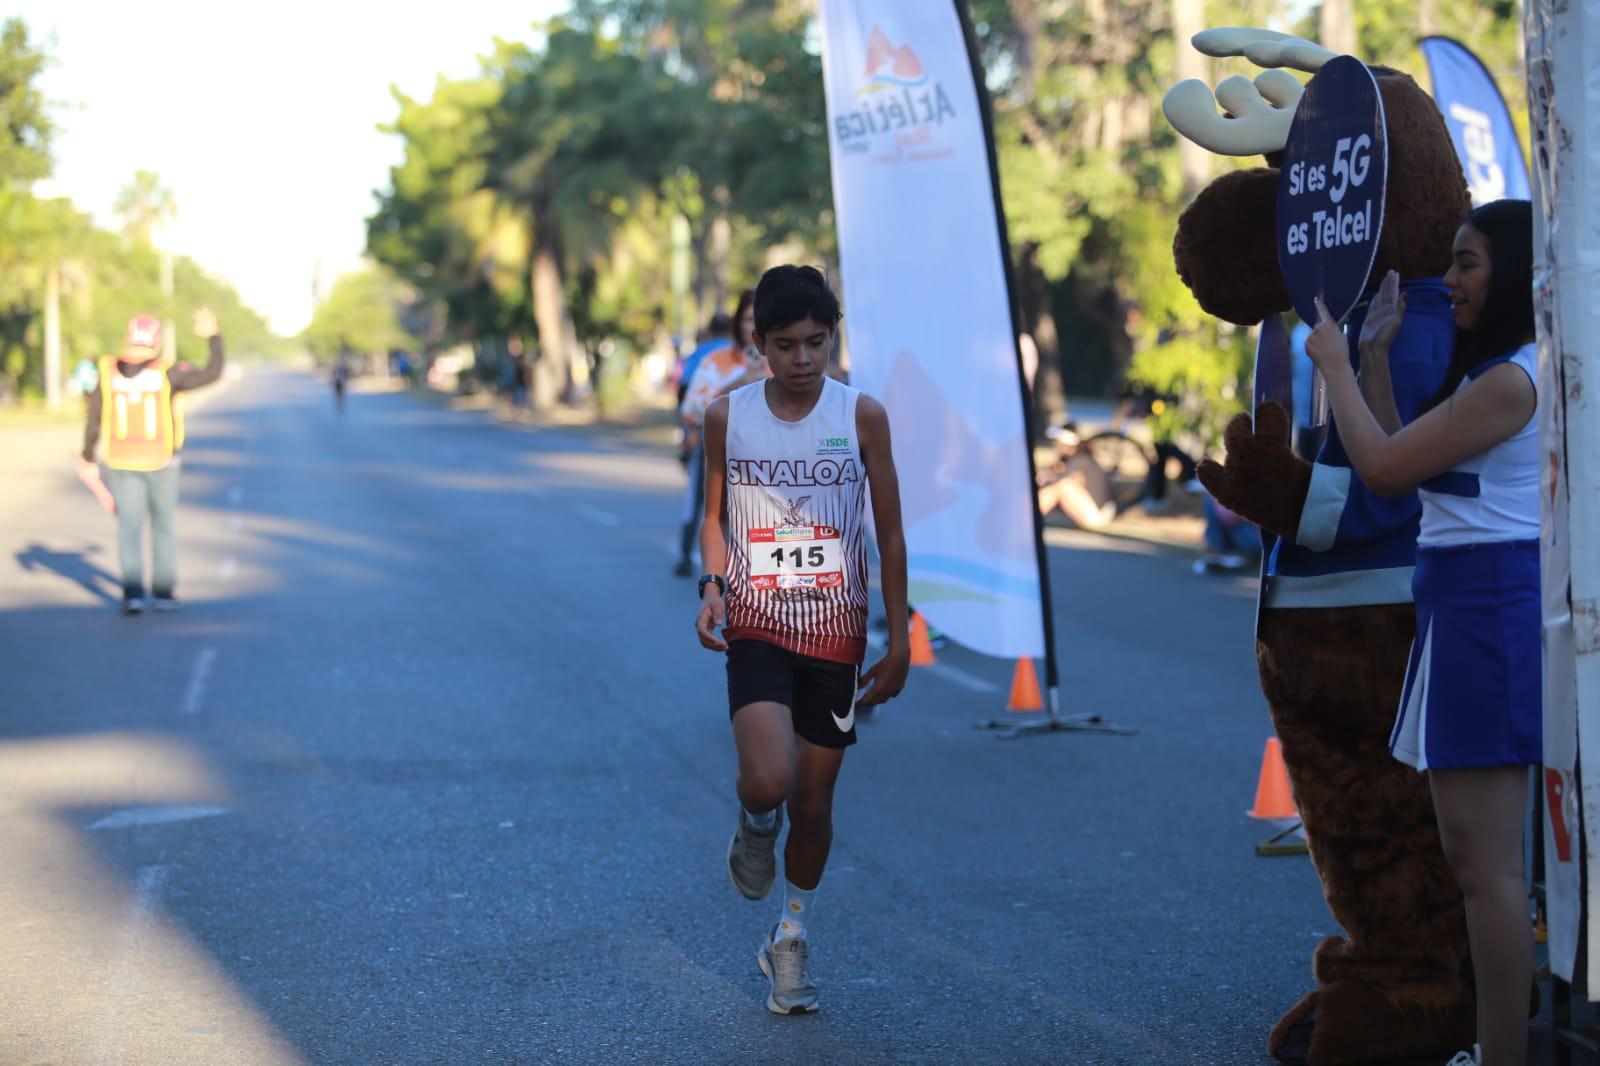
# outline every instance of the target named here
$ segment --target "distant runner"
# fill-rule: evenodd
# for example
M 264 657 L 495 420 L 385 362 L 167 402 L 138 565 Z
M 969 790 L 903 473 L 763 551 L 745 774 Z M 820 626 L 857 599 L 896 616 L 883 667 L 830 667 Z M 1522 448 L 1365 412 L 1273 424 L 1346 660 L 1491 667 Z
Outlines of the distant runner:
M 143 532 L 147 514 L 150 521 L 153 545 L 152 604 L 157 611 L 175 610 L 177 569 L 175 521 L 184 430 L 183 393 L 216 382 L 225 367 L 224 347 L 214 314 L 202 308 L 193 315 L 194 332 L 208 341 L 210 353 L 207 365 L 199 370 L 184 363 L 170 364 L 161 359 L 162 325 L 154 315 L 139 315 L 130 321 L 121 355 L 100 359 L 90 388 L 83 450 L 77 461 L 79 476 L 107 509 L 117 515 L 119 557 L 123 586 L 122 613 L 139 615 L 145 607 Z M 97 446 L 104 442 L 108 472 L 104 483 L 95 460 Z
M 757 952 L 758 965 L 771 983 L 766 1007 L 779 1014 L 817 1010 L 819 992 L 808 976 L 808 934 L 813 903 L 832 843 L 832 797 L 846 747 L 855 743 L 855 709 L 882 704 L 903 690 L 909 667 L 906 555 L 887 415 L 880 403 L 826 375 L 840 313 L 837 299 L 814 268 L 782 266 L 766 272 L 754 294 L 754 338 L 773 374 L 712 403 L 705 417 L 705 513 L 700 542 L 707 573 L 698 581 L 702 602 L 695 626 L 703 647 L 726 653 L 729 705 L 738 757 L 738 824 L 726 854 L 730 879 L 745 898 L 764 899 L 776 881 L 776 847 L 785 808 L 791 827 L 784 853 L 785 886 L 779 918 Z M 870 481 L 890 644 L 884 658 L 861 674 L 867 623 L 866 487 Z

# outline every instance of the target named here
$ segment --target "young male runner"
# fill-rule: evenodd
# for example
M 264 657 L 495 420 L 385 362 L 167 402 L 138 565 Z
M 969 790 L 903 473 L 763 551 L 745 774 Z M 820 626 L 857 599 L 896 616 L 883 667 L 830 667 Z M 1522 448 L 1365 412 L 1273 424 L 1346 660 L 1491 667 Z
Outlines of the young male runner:
M 785 886 L 780 920 L 758 950 L 758 964 L 771 983 L 767 1008 L 783 1015 L 817 1009 L 818 991 L 808 976 L 807 934 L 812 905 L 832 842 L 832 796 L 846 747 L 855 743 L 855 708 L 879 705 L 902 691 L 909 668 L 905 549 L 888 420 L 881 404 L 826 375 L 840 312 L 837 299 L 815 268 L 784 266 L 766 272 L 756 290 L 754 339 L 773 376 L 741 388 L 709 406 L 704 423 L 705 517 L 700 539 L 705 566 L 696 631 L 704 648 L 726 652 L 730 711 L 738 758 L 739 821 L 726 854 L 730 879 L 745 898 L 763 899 L 776 880 L 776 846 L 785 807 L 791 824 L 784 855 Z M 869 592 L 863 534 L 869 480 L 890 637 L 886 656 L 862 674 Z

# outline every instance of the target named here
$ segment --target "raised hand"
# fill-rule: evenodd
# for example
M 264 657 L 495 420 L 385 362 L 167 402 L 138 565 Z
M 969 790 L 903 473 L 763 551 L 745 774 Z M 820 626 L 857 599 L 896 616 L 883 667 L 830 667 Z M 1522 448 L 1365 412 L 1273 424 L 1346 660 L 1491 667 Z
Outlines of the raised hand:
M 1370 301 L 1359 339 L 1361 349 L 1377 348 L 1386 354 L 1398 333 L 1404 317 L 1406 308 L 1405 297 L 1399 291 L 1399 274 L 1391 269 L 1386 275 L 1377 292 Z

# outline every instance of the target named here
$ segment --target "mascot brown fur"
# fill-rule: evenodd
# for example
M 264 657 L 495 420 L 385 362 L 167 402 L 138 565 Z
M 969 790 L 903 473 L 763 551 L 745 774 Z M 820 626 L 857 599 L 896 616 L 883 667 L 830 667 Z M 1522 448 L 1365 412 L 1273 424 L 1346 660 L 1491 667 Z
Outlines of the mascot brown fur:
M 1320 1066 L 1450 1054 L 1473 1043 L 1475 1027 L 1462 899 L 1442 852 L 1426 777 L 1393 759 L 1387 750 L 1415 625 L 1410 603 L 1277 609 L 1267 603 L 1256 638 L 1261 681 L 1329 908 L 1346 934 L 1326 938 L 1314 952 L 1314 987 L 1278 1021 L 1267 1042 L 1274 1056 Z M 1429 96 L 1406 74 L 1374 67 L 1387 118 L 1389 158 L 1387 200 L 1373 284 L 1392 268 L 1404 279 L 1438 277 L 1450 267 L 1452 236 L 1470 206 L 1466 183 L 1441 114 Z M 1267 167 L 1228 173 L 1205 188 L 1181 216 L 1173 250 L 1178 272 L 1208 313 L 1244 327 L 1291 308 L 1275 251 L 1276 154 L 1267 151 Z M 1277 405 L 1266 405 L 1256 416 L 1238 415 L 1226 430 L 1226 464 L 1204 463 L 1199 478 L 1221 504 L 1292 542 L 1300 526 L 1313 468 L 1291 451 L 1288 418 Z

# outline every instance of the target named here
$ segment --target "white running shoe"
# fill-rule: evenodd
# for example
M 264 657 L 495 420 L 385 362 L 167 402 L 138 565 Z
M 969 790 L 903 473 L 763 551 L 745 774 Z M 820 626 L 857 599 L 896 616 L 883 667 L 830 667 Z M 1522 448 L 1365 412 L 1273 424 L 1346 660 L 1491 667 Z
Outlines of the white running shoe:
M 1476 1043 L 1470 1051 L 1461 1051 L 1444 1065 L 1446 1066 L 1482 1066 L 1481 1047 Z
M 769 830 L 758 830 L 747 821 L 747 813 L 740 803 L 738 825 L 730 841 L 727 853 L 727 865 L 730 879 L 737 891 L 747 899 L 760 900 L 770 892 L 776 877 L 776 844 L 782 825 L 782 806 L 776 808 L 774 826 Z
M 792 938 L 772 939 L 776 932 L 775 926 L 773 932 L 766 938 L 758 952 L 757 959 L 761 971 L 769 980 L 771 988 L 766 1006 L 774 1013 L 785 1015 L 808 1013 L 819 1009 L 819 991 L 808 977 L 808 945 L 804 939 Z

